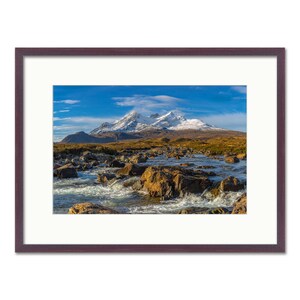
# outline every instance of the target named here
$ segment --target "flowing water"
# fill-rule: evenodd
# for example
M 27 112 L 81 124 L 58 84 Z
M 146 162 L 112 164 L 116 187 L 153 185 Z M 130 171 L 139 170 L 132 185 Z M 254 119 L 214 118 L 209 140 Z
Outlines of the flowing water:
M 123 187 L 124 181 L 136 180 L 137 176 L 117 181 L 110 185 L 105 186 L 101 184 L 97 183 L 97 173 L 108 173 L 115 170 L 114 168 L 95 167 L 91 170 L 82 172 L 78 172 L 78 178 L 66 179 L 60 179 L 54 178 L 53 187 L 54 206 L 53 209 L 54 213 L 67 213 L 68 209 L 76 203 L 87 202 L 97 203 L 107 207 L 112 208 L 122 213 L 133 213 L 137 214 L 148 213 L 175 213 L 182 209 L 192 207 L 232 207 L 233 203 L 246 191 L 232 192 L 223 194 L 212 200 L 206 192 L 199 194 L 191 194 L 181 198 L 177 198 L 170 200 L 160 201 L 156 199 L 150 200 L 147 198 L 145 193 L 141 192 L 133 191 L 131 187 Z M 194 164 L 188 168 L 196 168 L 199 166 L 211 166 L 203 171 L 213 171 L 218 175 L 209 178 L 213 181 L 219 181 L 229 176 L 234 176 L 246 183 L 246 161 L 241 161 L 235 164 L 228 164 L 224 162 L 222 158 L 218 159 L 212 159 L 202 155 L 195 155 L 191 157 L 184 157 L 179 160 L 172 158 L 168 159 L 163 155 L 151 159 L 140 165 L 167 166 L 178 166 L 183 163 Z

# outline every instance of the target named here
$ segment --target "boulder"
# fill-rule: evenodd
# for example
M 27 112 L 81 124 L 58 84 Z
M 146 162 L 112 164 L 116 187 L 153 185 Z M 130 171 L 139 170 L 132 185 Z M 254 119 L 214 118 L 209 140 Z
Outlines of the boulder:
M 87 162 L 91 160 L 97 160 L 97 156 L 92 153 L 93 152 L 88 151 L 84 151 L 81 156 L 80 159 L 82 161 L 83 161 Z
M 140 180 L 135 177 L 130 177 L 130 178 L 124 181 L 123 184 L 124 187 L 133 187 L 136 183 L 140 181 Z
M 122 156 L 117 157 L 117 160 L 121 162 L 125 162 L 123 163 L 128 162 L 128 158 L 124 155 L 120 155 Z
M 209 191 L 209 192 L 213 198 L 216 198 L 217 197 L 223 192 L 238 191 L 244 189 L 244 184 L 239 181 L 240 180 L 232 176 L 230 176 L 219 182 L 214 184 Z
M 247 153 L 241 153 L 237 155 L 237 158 L 241 160 L 246 160 L 247 155 L 245 154 Z
M 150 197 L 157 197 L 167 199 L 171 198 L 175 196 L 174 192 L 174 188 L 173 175 L 170 173 L 164 172 L 155 167 L 148 167 L 142 175 L 141 179 L 141 183 L 143 187 L 143 189 L 147 191 Z
M 81 166 L 81 170 L 84 171 L 91 169 L 92 169 L 93 166 L 89 163 L 82 163 Z
M 79 203 L 74 205 L 69 209 L 68 214 L 118 214 L 118 212 L 112 209 L 104 207 L 101 205 L 88 202 L 84 202 L 86 203 Z
M 183 209 L 178 212 L 178 214 L 230 214 L 230 210 L 228 208 L 222 207 L 211 208 L 199 207 L 193 207 L 189 208 Z
M 78 176 L 77 172 L 73 165 L 72 164 L 68 164 L 66 165 L 65 165 L 56 169 L 54 173 L 54 176 L 56 176 L 61 179 L 68 178 L 77 178 Z
M 181 196 L 191 193 L 201 193 L 207 188 L 211 185 L 211 181 L 208 178 L 204 177 L 192 176 L 182 174 L 178 174 L 173 178 L 174 184 L 175 182 L 174 188 L 176 192 L 177 193 Z
M 230 176 L 225 179 L 221 181 L 219 188 L 220 190 L 225 192 L 228 191 L 238 191 L 244 189 L 244 184 L 239 181 L 240 180 L 232 176 Z
M 138 191 L 142 189 L 143 188 L 142 184 L 140 180 L 138 180 L 132 185 L 132 189 L 136 191 Z
M 132 163 L 135 164 L 142 163 L 146 162 L 148 158 L 147 157 L 147 156 L 140 154 L 138 154 L 133 156 L 128 160 Z
M 169 199 L 174 197 L 181 196 L 191 193 L 200 193 L 210 186 L 212 182 L 205 176 L 201 173 L 195 173 L 190 170 L 186 170 L 178 168 L 166 167 L 148 167 L 143 174 L 140 181 L 143 188 L 143 190 L 147 191 L 150 197 L 158 197 L 162 199 Z
M 127 163 L 123 168 L 117 171 L 117 175 L 134 176 L 138 176 L 142 175 L 146 168 L 146 166 L 139 166 L 135 164 L 129 163 Z
M 232 214 L 246 214 L 247 212 L 247 198 L 246 194 L 243 194 L 240 199 L 239 199 L 235 202 L 233 207 Z
M 107 173 L 101 173 L 103 174 L 98 174 L 97 178 L 97 182 L 101 183 L 106 184 L 111 180 L 115 178 L 116 176 L 115 174 Z
M 109 167 L 122 168 L 125 166 L 125 163 L 121 162 L 117 160 L 114 160 L 108 163 L 108 165 Z
M 55 170 L 59 168 L 63 166 L 62 165 L 55 163 L 53 167 L 54 171 Z
M 225 157 L 225 162 L 228 163 L 238 163 L 239 161 L 239 159 L 235 156 L 229 156 Z

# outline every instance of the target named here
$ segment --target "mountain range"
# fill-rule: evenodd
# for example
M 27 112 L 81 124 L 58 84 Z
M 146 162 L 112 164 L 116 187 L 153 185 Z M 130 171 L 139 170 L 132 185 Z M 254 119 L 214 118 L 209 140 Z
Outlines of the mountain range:
M 193 136 L 199 132 L 216 131 L 223 131 L 225 130 L 206 123 L 199 119 L 187 119 L 179 112 L 173 111 L 163 114 L 153 114 L 149 116 L 144 116 L 136 111 L 132 111 L 120 119 L 110 123 L 106 122 L 103 123 L 98 127 L 94 129 L 88 134 L 82 131 L 67 136 L 60 142 L 65 143 L 108 143 L 122 140 L 160 137 L 167 135 L 191 135 L 191 131 Z
M 120 119 L 115 121 L 111 123 L 106 122 L 101 124 L 101 125 L 90 132 L 90 134 L 95 135 L 100 134 L 106 132 L 139 132 L 153 130 L 185 130 L 189 129 L 198 130 L 221 130 L 198 119 L 187 119 L 180 113 L 175 111 L 171 111 L 165 114 L 161 115 L 156 113 L 149 116 L 145 116 L 141 114 L 136 111 L 132 111 Z

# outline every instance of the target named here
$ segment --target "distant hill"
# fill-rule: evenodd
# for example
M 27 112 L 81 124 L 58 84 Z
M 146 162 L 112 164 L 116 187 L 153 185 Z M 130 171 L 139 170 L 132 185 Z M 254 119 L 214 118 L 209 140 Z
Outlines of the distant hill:
M 108 138 L 100 138 L 93 136 L 90 135 L 82 131 L 66 136 L 61 142 L 62 143 L 107 143 L 115 141 L 112 137 Z
M 115 132 L 106 132 L 101 134 L 95 135 L 90 135 L 84 132 L 80 132 L 73 134 L 69 135 L 63 139 L 60 143 L 103 143 L 101 144 L 129 140 L 134 140 L 164 138 L 176 139 L 180 138 L 195 139 L 204 139 L 219 137 L 241 136 L 245 136 L 244 132 L 224 130 L 203 131 L 197 130 L 182 130 L 178 131 L 172 130 L 149 130 L 147 131 L 133 133 Z
M 82 131 L 66 136 L 60 143 L 109 143 L 118 141 L 123 140 L 133 139 L 140 138 L 133 135 L 125 133 L 119 132 L 108 132 L 104 134 L 98 136 L 90 135 Z

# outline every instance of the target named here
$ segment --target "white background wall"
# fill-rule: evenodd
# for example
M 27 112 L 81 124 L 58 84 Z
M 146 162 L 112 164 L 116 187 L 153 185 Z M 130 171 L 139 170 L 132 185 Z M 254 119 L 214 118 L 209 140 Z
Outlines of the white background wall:
M 209 299 L 264 299 L 294 299 L 298 293 L 300 258 L 299 253 L 300 204 L 298 192 L 299 164 L 298 155 L 300 101 L 298 97 L 300 58 L 299 31 L 300 22 L 298 16 L 297 1 L 268 1 L 254 0 L 248 3 L 236 0 L 220 1 L 166 1 L 158 0 L 146 1 L 70 1 L 54 0 L 46 2 L 29 0 L 25 1 L 10 0 L 0 3 L 0 53 L 1 137 L 0 156 L 1 160 L 0 253 L 0 299 L 96 299 L 100 298 L 107 299 L 170 299 L 174 297 L 190 299 L 204 298 Z M 288 132 L 287 154 L 288 158 L 287 191 L 288 210 L 287 215 L 287 253 L 283 255 L 258 254 L 252 255 L 197 254 L 189 255 L 75 255 L 48 254 L 32 255 L 14 255 L 14 47 L 144 47 L 148 46 L 183 47 L 287 47 L 287 122 Z

